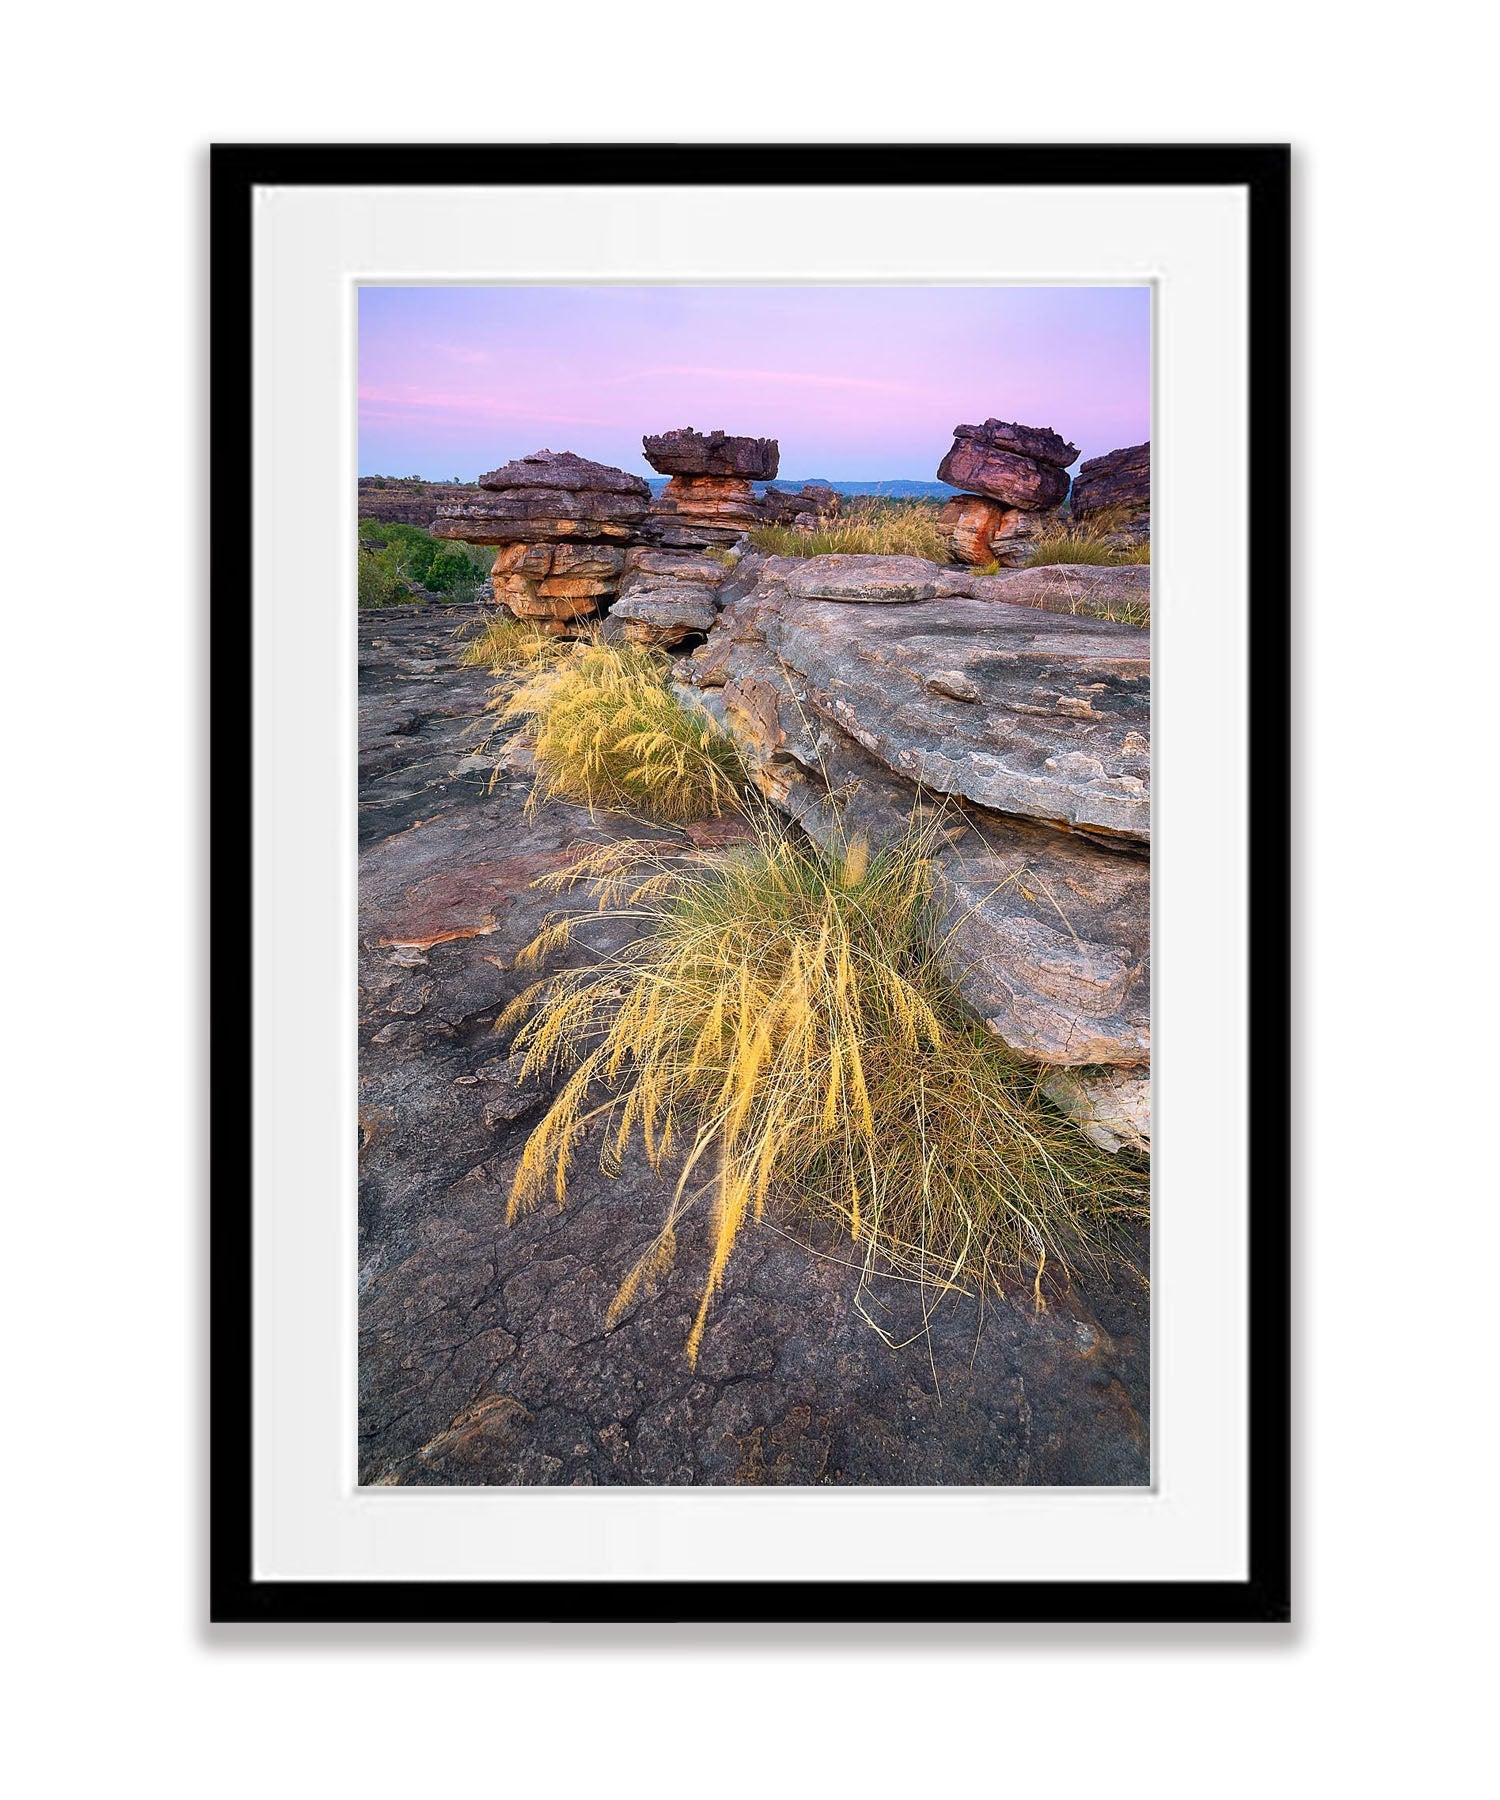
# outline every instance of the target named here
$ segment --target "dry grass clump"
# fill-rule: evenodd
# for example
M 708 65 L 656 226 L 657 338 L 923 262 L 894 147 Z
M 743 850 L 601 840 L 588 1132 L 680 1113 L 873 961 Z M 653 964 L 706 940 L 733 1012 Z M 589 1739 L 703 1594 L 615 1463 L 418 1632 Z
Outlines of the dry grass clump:
M 464 623 L 454 634 L 464 640 L 458 659 L 461 666 L 486 668 L 498 674 L 504 671 L 547 666 L 567 655 L 571 648 L 570 642 L 545 633 L 536 624 L 493 611 L 487 616 Z
M 914 556 L 945 564 L 950 553 L 936 529 L 937 501 L 874 498 L 856 501 L 842 517 L 824 522 L 813 533 L 801 533 L 789 527 L 765 526 L 748 533 L 753 547 L 769 554 L 802 557 L 833 553 L 900 555 Z
M 631 920 L 639 935 L 595 965 L 545 976 L 513 1001 L 496 1028 L 522 1021 L 516 1040 L 528 1074 L 569 1070 L 554 1104 L 527 1144 L 509 1197 L 511 1218 L 550 1193 L 562 1204 L 576 1147 L 591 1126 L 603 1131 L 602 1166 L 612 1172 L 636 1136 L 656 1169 L 678 1174 L 661 1232 L 616 1293 L 607 1322 L 614 1325 L 637 1293 L 672 1264 L 684 1218 L 703 1200 L 711 1211 L 709 1262 L 686 1354 L 695 1363 L 709 1311 L 741 1228 L 771 1205 L 790 1218 L 833 1220 L 847 1235 L 864 1270 L 914 1280 L 930 1290 L 993 1291 L 1021 1275 L 1040 1301 L 1043 1266 L 1097 1259 L 1119 1221 L 1145 1214 L 1145 1180 L 1134 1167 L 1102 1154 L 1039 1097 L 1036 1072 L 1023 1066 L 963 1011 L 942 971 L 931 903 L 935 831 L 918 831 L 872 858 L 860 842 L 830 856 L 757 812 L 753 840 L 732 850 L 668 856 L 633 843 L 609 845 L 547 881 L 556 891 L 591 883 L 602 915 Z M 598 914 L 575 913 L 552 923 L 525 953 L 534 962 L 568 942 Z
M 1097 567 L 1150 564 L 1150 540 L 1129 548 L 1119 548 L 1107 540 L 1125 524 L 1125 514 L 1117 509 L 1107 509 L 1086 519 L 1058 519 L 1038 537 L 1028 557 L 1027 567 L 1051 564 L 1083 564 Z
M 627 643 L 607 645 L 594 638 L 573 644 L 563 658 L 535 670 L 514 692 L 498 687 L 490 705 L 497 724 L 519 719 L 529 721 L 534 732 L 536 780 L 528 803 L 534 807 L 554 797 L 608 809 L 640 812 L 667 821 L 717 815 L 736 805 L 746 775 L 735 742 L 704 714 L 687 712 L 670 691 L 670 661 L 659 651 Z

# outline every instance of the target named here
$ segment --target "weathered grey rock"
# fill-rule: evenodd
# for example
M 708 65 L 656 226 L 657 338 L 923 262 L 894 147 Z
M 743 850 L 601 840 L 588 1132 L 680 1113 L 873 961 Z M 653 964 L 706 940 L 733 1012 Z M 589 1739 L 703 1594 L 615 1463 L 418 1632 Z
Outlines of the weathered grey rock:
M 707 633 L 718 615 L 713 588 L 682 583 L 673 583 L 653 590 L 636 591 L 617 600 L 611 608 L 610 618 L 622 623 L 622 635 L 629 641 L 665 647 L 674 646 L 693 634 Z
M 1033 1061 L 1067 1066 L 1107 1064 L 1141 1070 L 1150 1059 L 1150 879 L 1147 858 L 1132 849 L 950 803 L 896 775 L 826 716 L 809 684 L 765 641 L 740 642 L 715 685 L 703 685 L 701 651 L 678 667 L 680 691 L 728 729 L 740 743 L 759 788 L 828 848 L 862 838 L 874 849 L 897 838 L 914 815 L 945 820 L 948 837 L 937 853 L 939 925 L 950 975 L 964 1000 L 1011 1048 Z M 973 702 L 943 702 L 949 715 Z
M 1127 1147 L 1149 1156 L 1151 1145 L 1151 1104 L 1149 1075 L 1130 1070 L 1097 1069 L 1082 1071 L 1057 1069 L 1043 1081 L 1043 1089 L 1050 1099 L 1073 1118 L 1087 1137 L 1100 1148 L 1113 1153 Z
M 965 571 L 941 571 L 936 579 L 937 597 L 963 596 L 1037 608 L 1062 614 L 1107 613 L 1133 621 L 1149 617 L 1151 572 L 1149 565 L 1121 565 L 1044 564 L 1038 567 L 1002 570 L 994 575 L 981 576 Z
M 645 460 L 660 473 L 674 475 L 735 477 L 763 480 L 774 478 L 779 466 L 779 446 L 776 440 L 728 435 L 720 429 L 704 434 L 689 427 L 643 437 Z
M 958 597 L 906 606 L 856 606 L 802 596 L 779 576 L 781 559 L 768 559 L 756 590 L 726 606 L 706 644 L 690 658 L 683 679 L 698 687 L 720 686 L 740 673 L 749 653 L 763 650 L 803 680 L 810 705 L 904 779 L 1002 813 L 1148 842 L 1150 638 L 1144 630 L 1085 617 L 1059 617 L 992 601 Z M 963 675 L 978 690 L 978 703 L 949 700 L 928 691 L 927 678 L 938 671 Z
M 597 463 L 568 452 L 557 453 L 542 449 L 480 476 L 478 485 L 486 490 L 505 491 L 533 489 L 564 490 L 571 492 L 607 492 L 649 500 L 650 490 L 644 478 L 613 467 Z
M 1081 520 L 1117 508 L 1130 515 L 1150 515 L 1150 440 L 1143 444 L 1117 449 L 1081 464 L 1073 487 L 1072 512 Z
M 760 582 L 790 597 L 872 604 L 905 604 L 935 598 L 940 567 L 917 557 L 869 555 L 830 554 L 804 558 L 768 557 L 761 566 Z
M 695 1371 L 682 1357 L 706 1265 L 707 1238 L 681 1226 L 678 1267 L 635 1299 L 614 1331 L 604 1317 L 622 1279 L 659 1231 L 672 1189 L 632 1152 L 616 1178 L 600 1174 L 596 1137 L 579 1145 L 568 1204 L 504 1223 L 509 1180 L 543 1099 L 515 1082 L 493 1020 L 536 971 L 514 968 L 516 954 L 558 906 L 593 912 L 594 899 L 538 891 L 531 882 L 607 836 L 679 837 L 671 829 L 554 804 L 528 813 L 526 780 L 489 781 L 466 768 L 489 677 L 456 667 L 452 609 L 396 608 L 360 616 L 361 727 L 378 765 L 362 776 L 360 930 L 359 1480 L 379 1485 L 906 1484 L 1144 1484 L 1150 1480 L 1148 1304 L 1140 1285 L 1048 1284 L 1045 1312 L 1024 1291 L 998 1301 L 948 1297 L 925 1324 L 916 1290 L 881 1286 L 882 1325 L 909 1349 L 893 1350 L 860 1316 L 870 1300 L 842 1242 L 815 1256 L 783 1235 L 792 1219 L 746 1227 L 730 1261 Z
M 1060 468 L 1067 468 L 1078 456 L 1077 447 L 1066 441 L 1051 428 L 1036 427 L 989 418 L 980 426 L 961 425 L 955 428 L 955 438 L 968 438 L 987 447 L 1010 452 L 1031 461 Z
M 433 536 L 487 545 L 526 542 L 629 540 L 647 515 L 648 501 L 635 494 L 523 487 L 480 500 L 447 502 L 438 507 L 432 526 Z

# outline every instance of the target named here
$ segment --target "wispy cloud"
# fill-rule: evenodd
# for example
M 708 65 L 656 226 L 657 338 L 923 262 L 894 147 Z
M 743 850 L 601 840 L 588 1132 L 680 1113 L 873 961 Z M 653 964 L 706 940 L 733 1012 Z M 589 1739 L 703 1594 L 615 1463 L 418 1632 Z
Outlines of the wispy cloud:
M 436 411 L 477 422 L 500 420 L 519 420 L 543 424 L 603 426 L 610 422 L 596 417 L 552 412 L 531 405 L 473 393 L 457 394 L 411 387 L 387 390 L 361 385 L 358 394 L 361 416 L 367 418 L 408 419 Z
M 666 366 L 639 370 L 617 376 L 600 378 L 595 385 L 610 386 L 670 377 L 781 384 L 801 387 L 853 389 L 908 393 L 920 391 L 910 383 L 894 382 L 871 378 L 834 375 L 821 372 L 692 366 Z

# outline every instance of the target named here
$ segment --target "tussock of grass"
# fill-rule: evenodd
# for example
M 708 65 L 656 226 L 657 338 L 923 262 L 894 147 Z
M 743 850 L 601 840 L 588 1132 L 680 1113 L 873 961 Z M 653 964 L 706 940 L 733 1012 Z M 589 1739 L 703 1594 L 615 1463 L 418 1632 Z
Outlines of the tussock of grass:
M 767 526 L 750 531 L 752 546 L 768 554 L 803 557 L 832 553 L 902 555 L 914 556 L 945 564 L 949 559 L 949 550 L 936 530 L 937 502 L 918 500 L 877 499 L 854 503 L 852 510 L 807 535 L 789 527 Z
M 1124 515 L 1117 511 L 1103 511 L 1085 520 L 1074 519 L 1058 520 L 1040 535 L 1028 557 L 1027 567 L 1054 564 L 1079 564 L 1095 566 L 1117 566 L 1150 564 L 1150 540 L 1123 550 L 1107 541 L 1122 526 Z
M 549 974 L 517 997 L 496 1028 L 516 1024 L 527 1073 L 570 1071 L 553 1105 L 526 1145 L 509 1200 L 511 1218 L 551 1193 L 561 1205 L 578 1143 L 592 1127 L 602 1130 L 604 1167 L 612 1172 L 635 1137 L 659 1171 L 680 1170 L 660 1234 L 617 1291 L 606 1322 L 616 1324 L 639 1291 L 670 1268 L 685 1218 L 703 1201 L 711 1212 L 709 1262 L 686 1352 L 693 1363 L 740 1229 L 770 1207 L 791 1218 L 836 1222 L 865 1271 L 911 1279 L 932 1290 L 993 1291 L 1020 1277 L 1042 1304 L 1042 1268 L 1098 1259 L 1120 1221 L 1145 1214 L 1145 1181 L 1135 1169 L 1096 1150 L 1039 1096 L 1036 1076 L 963 1011 L 942 971 L 931 903 L 933 830 L 871 857 L 860 842 L 830 856 L 756 812 L 754 841 L 730 851 L 664 857 L 638 844 L 610 844 L 547 882 L 556 890 L 592 884 L 602 915 L 630 920 L 640 935 L 596 965 Z M 587 912 L 554 921 L 523 957 L 538 961 L 588 927 Z
M 550 665 L 565 656 L 572 647 L 568 641 L 547 634 L 534 624 L 498 613 L 493 613 L 483 618 L 466 622 L 456 633 L 464 642 L 458 660 L 462 666 L 487 668 L 495 673 Z
M 514 693 L 500 687 L 490 703 L 498 724 L 518 719 L 530 721 L 535 738 L 536 781 L 528 804 L 535 806 L 555 797 L 596 807 L 638 812 L 666 821 L 717 815 L 736 804 L 746 775 L 734 741 L 703 714 L 689 713 L 670 692 L 670 662 L 661 652 L 631 644 L 607 645 L 592 638 L 573 645 L 563 659 L 534 671 Z

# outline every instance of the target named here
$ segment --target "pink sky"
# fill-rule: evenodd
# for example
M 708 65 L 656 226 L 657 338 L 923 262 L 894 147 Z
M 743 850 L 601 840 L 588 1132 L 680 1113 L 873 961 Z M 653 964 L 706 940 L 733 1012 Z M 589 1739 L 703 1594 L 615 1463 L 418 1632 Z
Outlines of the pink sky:
M 1150 435 L 1150 296 L 1147 288 L 591 287 L 361 288 L 359 472 L 465 479 L 535 449 L 569 450 L 638 473 L 650 472 L 641 454 L 641 434 L 685 425 L 780 439 L 783 479 L 932 479 L 956 424 L 993 416 L 1057 429 L 1089 457 Z

